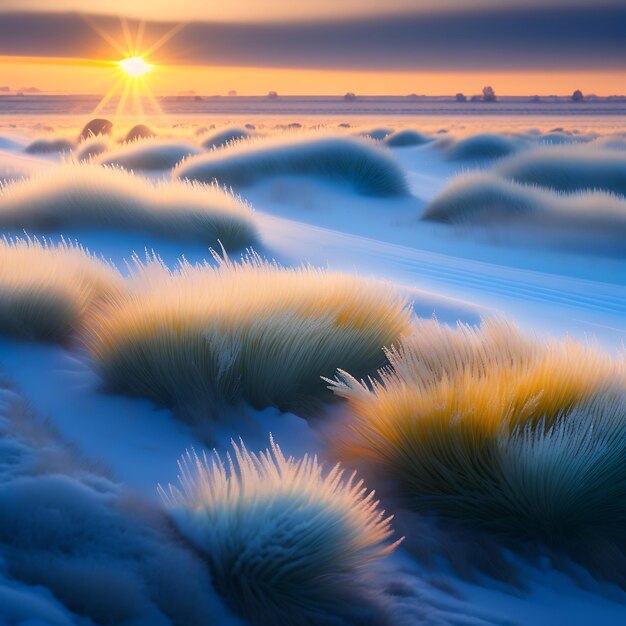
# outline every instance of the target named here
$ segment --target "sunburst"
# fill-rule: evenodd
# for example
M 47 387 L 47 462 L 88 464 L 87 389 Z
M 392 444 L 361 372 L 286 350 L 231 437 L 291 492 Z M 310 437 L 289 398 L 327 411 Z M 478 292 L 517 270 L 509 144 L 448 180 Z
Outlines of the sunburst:
M 149 61 L 149 57 L 174 37 L 186 24 L 177 24 L 153 43 L 144 47 L 145 22 L 138 22 L 134 36 L 131 30 L 131 26 L 125 18 L 119 18 L 124 41 L 120 42 L 89 16 L 83 16 L 87 24 L 109 45 L 119 54 L 120 60 L 110 62 L 113 73 L 113 85 L 101 100 L 94 111 L 95 114 L 101 113 L 114 97 L 119 97 L 115 116 L 123 116 L 134 115 L 142 116 L 147 112 L 164 114 L 152 92 L 147 81 L 147 75 L 157 66 Z M 144 111 L 144 102 L 148 103 L 150 111 Z

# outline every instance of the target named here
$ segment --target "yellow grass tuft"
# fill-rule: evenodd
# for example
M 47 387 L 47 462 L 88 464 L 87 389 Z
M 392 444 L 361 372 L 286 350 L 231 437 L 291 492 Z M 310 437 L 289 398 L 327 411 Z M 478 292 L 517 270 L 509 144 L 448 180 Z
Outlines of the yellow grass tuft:
M 122 278 L 112 266 L 91 255 L 79 245 L 63 242 L 55 246 L 35 239 L 9 238 L 0 239 L 0 333 L 33 339 L 56 340 L 62 339 L 76 327 L 94 301 L 107 295 L 118 294 L 122 292 Z
M 210 413 L 218 404 L 242 398 L 256 406 L 274 405 L 287 408 L 309 403 L 325 392 L 320 376 L 334 372 L 337 365 L 366 373 L 384 363 L 383 346 L 396 340 L 408 330 L 411 313 L 404 299 L 387 283 L 305 267 L 290 269 L 263 260 L 252 252 L 239 263 L 216 257 L 217 267 L 207 264 L 192 266 L 184 261 L 173 273 L 154 257 L 144 264 L 138 262 L 130 286 L 130 295 L 113 298 L 90 317 L 86 341 L 104 378 L 113 388 L 149 397 L 159 403 L 183 409 L 191 408 Z
M 403 494 L 417 509 L 434 509 L 445 515 L 499 529 L 534 529 L 548 536 L 606 525 L 616 528 L 618 520 L 626 521 L 626 507 L 610 507 L 608 499 L 596 509 L 597 517 L 576 516 L 564 505 L 579 498 L 574 494 L 590 486 L 575 470 L 583 463 L 584 449 L 605 450 L 605 456 L 594 452 L 594 467 L 587 479 L 593 478 L 597 497 L 614 498 L 614 488 L 626 497 L 626 469 L 617 470 L 612 460 L 617 452 L 626 453 L 626 361 L 623 354 L 616 358 L 573 340 L 541 340 L 524 336 L 504 321 L 486 320 L 480 328 L 461 326 L 454 330 L 431 321 L 418 323 L 413 334 L 398 346 L 387 351 L 390 366 L 380 372 L 380 379 L 361 382 L 341 370 L 331 386 L 337 394 L 348 399 L 354 415 L 353 434 L 344 444 L 344 454 L 375 463 L 396 478 Z M 571 456 L 569 497 L 558 511 L 551 510 L 563 486 L 553 481 L 543 485 L 544 499 L 535 506 L 521 507 L 519 501 L 536 502 L 540 483 L 538 475 L 527 481 L 517 481 L 515 494 L 510 493 L 511 477 L 505 477 L 504 467 L 511 467 L 512 449 L 526 459 L 537 453 L 538 445 L 548 448 L 553 443 L 555 454 L 545 462 L 556 462 L 558 446 Z M 581 458 L 577 460 L 573 450 L 580 450 Z M 511 516 L 514 501 L 517 515 Z

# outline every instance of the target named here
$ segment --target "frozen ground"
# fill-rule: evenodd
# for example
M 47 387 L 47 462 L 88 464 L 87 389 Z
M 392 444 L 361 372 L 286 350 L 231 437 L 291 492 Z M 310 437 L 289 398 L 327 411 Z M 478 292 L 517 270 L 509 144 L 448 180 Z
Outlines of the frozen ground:
M 451 176 L 475 166 L 446 159 L 438 145 L 434 143 L 390 151 L 405 173 L 411 194 L 397 198 L 376 198 L 359 195 L 346 186 L 308 176 L 276 176 L 237 191 L 253 205 L 261 243 L 257 251 L 290 267 L 303 263 L 387 279 L 400 285 L 421 317 L 435 316 L 444 323 L 477 322 L 481 316 L 501 314 L 538 333 L 587 339 L 611 351 L 620 350 L 626 339 L 626 245 L 620 253 L 604 254 L 560 245 L 559 237 L 538 241 L 521 228 L 514 242 L 493 230 L 477 231 L 470 228 L 423 222 L 419 219 L 426 204 L 442 190 Z M 243 436 L 250 450 L 264 448 L 271 431 L 288 454 L 317 453 L 325 457 L 324 429 L 293 414 L 281 414 L 277 409 L 242 410 L 235 420 L 225 420 L 208 438 L 194 425 L 180 422 L 168 410 L 156 408 L 148 401 L 108 394 L 88 365 L 85 354 L 73 345 L 53 346 L 1 338 L 0 343 L 0 374 L 15 386 L 39 416 L 49 419 L 64 441 L 77 447 L 84 456 L 108 468 L 116 481 L 156 502 L 156 485 L 175 479 L 175 462 L 185 448 L 211 445 L 223 450 L 231 439 Z M 607 625 L 621 623 L 626 615 L 626 596 L 616 588 L 581 575 L 577 581 L 543 563 L 531 566 L 511 558 L 527 583 L 523 590 L 485 578 L 468 582 L 443 565 L 438 572 L 414 562 L 404 550 L 398 550 L 389 567 L 401 569 L 431 609 L 424 624 L 534 624 Z M 71 228 L 30 233 L 54 240 L 62 236 L 78 241 L 122 268 L 134 253 L 155 250 L 171 268 L 181 256 L 192 262 L 211 258 L 205 246 L 196 242 L 170 240 L 148 235 Z M 519 132 L 534 126 L 547 131 L 556 126 L 607 134 L 626 129 L 625 118 L 501 119 L 492 124 L 483 117 L 416 120 L 382 117 L 350 120 L 351 128 L 411 127 L 434 134 L 443 127 L 460 136 L 504 127 Z M 33 175 L 56 165 L 58 155 L 26 156 L 21 150 L 39 132 L 33 124 L 58 129 L 67 136 L 80 125 L 73 118 L 29 118 L 0 118 L 0 179 Z M 78 624 L 91 623 L 65 613 L 47 590 L 24 589 L 14 580 L 3 587 L 3 568 L 0 554 L 0 624 Z M 277 119 L 248 117 L 236 121 L 270 129 Z M 201 120 L 189 118 L 186 132 L 191 134 Z M 3 601 L 22 608 L 1 613 Z M 327 408 L 329 420 L 342 408 Z M 158 172 L 151 177 L 170 177 L 169 172 Z

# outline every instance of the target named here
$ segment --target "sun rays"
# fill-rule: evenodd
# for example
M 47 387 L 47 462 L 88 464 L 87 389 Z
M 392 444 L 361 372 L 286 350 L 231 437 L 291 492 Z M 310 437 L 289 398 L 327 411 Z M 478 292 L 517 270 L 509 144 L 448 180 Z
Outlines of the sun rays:
M 119 41 L 109 32 L 88 16 L 83 16 L 86 22 L 99 37 L 115 50 L 121 60 L 109 62 L 115 75 L 113 85 L 101 100 L 94 111 L 94 114 L 99 114 L 113 101 L 117 98 L 116 116 L 141 116 L 148 112 L 162 115 L 163 112 L 147 81 L 147 74 L 157 66 L 149 62 L 150 55 L 156 52 L 184 28 L 185 24 L 178 24 L 159 37 L 152 43 L 144 47 L 145 29 L 145 22 L 137 22 L 134 35 L 128 20 L 120 17 L 120 23 L 123 41 Z

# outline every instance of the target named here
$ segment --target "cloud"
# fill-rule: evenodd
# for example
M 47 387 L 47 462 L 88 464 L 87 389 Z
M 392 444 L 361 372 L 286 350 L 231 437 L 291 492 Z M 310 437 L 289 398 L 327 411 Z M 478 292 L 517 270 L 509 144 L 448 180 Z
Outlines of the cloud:
M 300 68 L 422 71 L 435 70 L 533 69 L 537 70 L 578 69 L 623 69 L 626 52 L 626 7 L 607 4 L 603 6 L 492 8 L 349 19 L 330 21 L 241 23 L 192 22 L 159 51 L 159 57 L 181 64 L 236 66 L 296 67 Z M 99 38 L 79 14 L 5 13 L 0 21 L 0 55 L 102 58 L 103 54 L 115 59 L 117 53 Z M 117 17 L 90 18 L 119 41 L 124 41 Z M 155 41 L 176 24 L 152 21 L 147 26 L 146 41 Z

